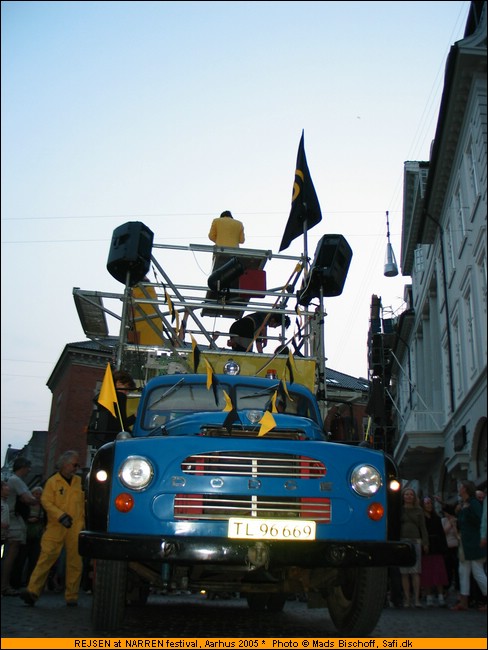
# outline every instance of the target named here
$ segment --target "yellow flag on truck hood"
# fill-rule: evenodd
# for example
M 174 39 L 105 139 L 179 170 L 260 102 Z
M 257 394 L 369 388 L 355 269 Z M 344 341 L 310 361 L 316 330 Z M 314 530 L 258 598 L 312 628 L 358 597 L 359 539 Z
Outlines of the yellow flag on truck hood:
M 257 437 L 265 436 L 264 435 L 276 426 L 276 422 L 271 412 L 265 411 L 260 421 L 261 427 Z
M 113 416 L 117 417 L 115 406 L 116 404 L 118 409 L 118 401 L 116 392 L 111 367 L 108 362 L 98 399 L 97 402 L 110 411 Z

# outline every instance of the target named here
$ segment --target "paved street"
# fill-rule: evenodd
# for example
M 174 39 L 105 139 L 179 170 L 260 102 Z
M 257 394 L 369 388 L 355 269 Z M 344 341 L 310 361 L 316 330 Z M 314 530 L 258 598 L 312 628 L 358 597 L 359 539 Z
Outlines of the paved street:
M 2 637 L 8 638 L 31 637 L 62 637 L 66 638 L 101 637 L 189 638 L 262 637 L 268 638 L 301 637 L 333 638 L 337 636 L 325 609 L 308 609 L 306 603 L 295 601 L 288 601 L 283 612 L 277 614 L 250 611 L 244 599 L 218 600 L 208 600 L 202 595 L 151 596 L 146 606 L 128 607 L 123 627 L 118 633 L 102 634 L 93 631 L 90 623 L 92 595 L 82 592 L 78 608 L 67 608 L 62 595 L 46 592 L 34 607 L 27 607 L 20 598 L 2 597 L 1 617 Z M 453 612 L 442 608 L 414 609 L 385 608 L 379 623 L 371 636 L 383 638 L 389 637 L 486 638 L 487 624 L 486 614 L 473 609 L 466 612 Z

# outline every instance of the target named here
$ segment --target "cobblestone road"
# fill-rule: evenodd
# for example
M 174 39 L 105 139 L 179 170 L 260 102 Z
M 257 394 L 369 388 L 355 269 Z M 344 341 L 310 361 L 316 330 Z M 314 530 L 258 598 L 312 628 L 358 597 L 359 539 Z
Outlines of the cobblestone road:
M 189 595 L 151 596 L 146 606 L 128 607 L 123 627 L 117 633 L 103 634 L 93 632 L 91 624 L 91 594 L 81 593 L 78 608 L 67 608 L 62 595 L 46 592 L 34 607 L 27 607 L 20 598 L 2 597 L 1 618 L 2 638 L 61 637 L 65 638 L 102 637 L 186 638 L 263 637 L 267 638 L 302 637 L 332 638 L 337 636 L 325 609 L 308 609 L 307 604 L 297 601 L 288 601 L 283 612 L 277 614 L 250 611 L 244 599 L 218 600 L 209 601 L 200 595 Z M 465 612 L 454 612 L 442 608 L 414 609 L 385 608 L 379 622 L 371 636 L 383 638 L 399 637 L 416 638 L 422 637 L 447 638 L 487 638 L 487 615 L 474 609 Z

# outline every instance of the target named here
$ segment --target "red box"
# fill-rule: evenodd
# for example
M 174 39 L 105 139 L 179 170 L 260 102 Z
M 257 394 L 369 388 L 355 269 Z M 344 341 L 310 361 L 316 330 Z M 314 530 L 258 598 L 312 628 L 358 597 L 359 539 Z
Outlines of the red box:
M 264 270 L 252 269 L 246 269 L 243 274 L 239 278 L 239 290 L 266 291 L 266 273 Z M 265 294 L 253 294 L 251 298 L 261 298 L 265 297 Z M 241 294 L 241 298 L 248 300 L 251 296 L 248 294 Z

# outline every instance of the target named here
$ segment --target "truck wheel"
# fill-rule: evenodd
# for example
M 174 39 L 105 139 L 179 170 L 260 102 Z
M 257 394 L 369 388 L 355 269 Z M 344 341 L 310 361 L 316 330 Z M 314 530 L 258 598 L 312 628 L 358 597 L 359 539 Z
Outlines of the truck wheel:
M 265 593 L 264 594 L 260 593 L 248 593 L 246 597 L 249 608 L 253 611 L 264 611 L 268 603 L 269 598 L 269 594 Z
M 273 593 L 269 595 L 267 604 L 267 608 L 270 612 L 274 612 L 274 613 L 282 611 L 285 605 L 287 598 L 288 594 L 277 593 Z
M 96 560 L 95 567 L 93 591 L 92 612 L 92 624 L 96 630 L 110 631 L 114 631 L 121 626 L 123 619 L 125 610 L 128 566 L 126 561 Z
M 378 568 L 362 567 L 363 568 L 346 569 L 340 570 L 339 575 L 341 584 L 334 587 L 327 597 L 329 614 L 339 634 L 361 637 L 369 635 L 375 627 L 380 617 L 384 606 L 387 589 L 387 567 Z

